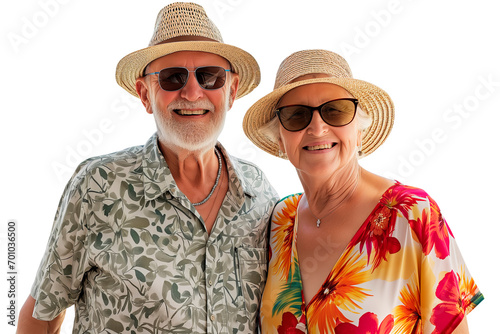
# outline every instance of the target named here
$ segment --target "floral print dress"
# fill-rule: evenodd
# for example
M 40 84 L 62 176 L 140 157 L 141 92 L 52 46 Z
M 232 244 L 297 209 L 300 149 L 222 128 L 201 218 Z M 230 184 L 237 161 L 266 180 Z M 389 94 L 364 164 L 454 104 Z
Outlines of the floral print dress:
M 298 225 L 297 210 L 302 194 L 292 195 L 281 200 L 274 209 L 271 227 L 270 246 L 270 259 L 267 283 L 262 299 L 260 317 L 262 333 L 361 333 L 365 334 L 452 333 L 467 313 L 484 299 L 470 275 L 451 232 L 436 203 L 424 190 L 396 183 L 385 192 L 376 206 L 354 236 L 327 277 L 317 294 L 305 305 L 296 245 Z

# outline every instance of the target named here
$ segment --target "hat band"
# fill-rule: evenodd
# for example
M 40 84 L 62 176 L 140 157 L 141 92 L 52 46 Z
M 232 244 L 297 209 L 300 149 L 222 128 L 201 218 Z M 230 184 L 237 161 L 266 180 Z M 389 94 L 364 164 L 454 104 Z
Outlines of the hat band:
M 217 40 L 201 36 L 187 35 L 183 35 L 185 36 L 179 36 L 173 37 L 157 43 L 153 45 L 158 45 L 162 44 L 179 42 L 190 41 L 204 41 L 219 42 Z

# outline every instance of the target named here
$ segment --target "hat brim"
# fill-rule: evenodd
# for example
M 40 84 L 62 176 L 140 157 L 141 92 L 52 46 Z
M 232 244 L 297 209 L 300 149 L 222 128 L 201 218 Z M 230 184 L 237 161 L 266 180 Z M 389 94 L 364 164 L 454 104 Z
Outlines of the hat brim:
M 349 78 L 318 78 L 299 81 L 282 86 L 259 100 L 252 105 L 244 116 L 243 125 L 244 132 L 251 141 L 257 146 L 263 150 L 275 156 L 279 156 L 279 145 L 263 134 L 259 130 L 262 126 L 270 121 L 275 116 L 274 112 L 278 102 L 284 94 L 297 87 L 310 84 L 321 83 L 329 83 L 337 85 L 345 89 L 359 101 L 359 107 L 369 114 L 372 119 L 372 123 L 369 128 L 364 131 L 363 136 L 363 147 L 362 145 L 363 156 L 369 155 L 374 151 L 385 141 L 393 126 L 394 120 L 394 106 L 392 100 L 386 92 L 378 87 L 365 81 Z
M 260 71 L 258 63 L 250 54 L 243 50 L 234 46 L 214 41 L 184 41 L 180 42 L 164 43 L 149 47 L 133 52 L 121 59 L 116 68 L 116 80 L 118 84 L 131 94 L 138 97 L 135 86 L 137 78 L 141 77 L 146 66 L 151 62 L 161 57 L 180 51 L 195 51 L 206 52 L 218 55 L 228 60 L 231 64 L 233 71 L 239 75 L 240 81 L 236 99 L 240 98 L 246 95 L 256 88 L 260 82 Z

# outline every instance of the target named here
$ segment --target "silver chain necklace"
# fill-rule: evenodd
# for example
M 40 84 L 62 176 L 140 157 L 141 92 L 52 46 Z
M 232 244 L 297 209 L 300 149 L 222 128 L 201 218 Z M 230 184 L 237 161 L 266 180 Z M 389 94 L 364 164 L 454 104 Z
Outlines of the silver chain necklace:
M 218 185 L 221 174 L 222 168 L 222 161 L 221 156 L 217 148 L 215 146 L 215 149 L 214 149 L 218 159 L 218 171 L 215 183 L 207 197 L 203 200 L 199 202 L 195 203 L 191 203 L 194 205 L 192 206 L 198 206 L 203 204 L 207 202 L 213 194 Z

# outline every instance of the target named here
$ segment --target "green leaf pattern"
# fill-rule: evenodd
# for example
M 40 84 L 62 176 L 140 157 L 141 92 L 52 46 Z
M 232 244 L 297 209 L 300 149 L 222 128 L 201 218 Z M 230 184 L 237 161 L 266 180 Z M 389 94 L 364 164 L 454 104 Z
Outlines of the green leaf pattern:
M 267 230 L 269 217 L 278 198 L 276 193 L 260 170 L 252 164 L 228 155 L 219 143 L 218 147 L 226 159 L 229 175 L 229 189 L 210 236 L 206 233 L 201 216 L 177 187 L 158 148 L 156 134 L 145 145 L 90 159 L 81 164 L 66 187 L 57 211 L 50 239 L 39 269 L 31 294 L 37 301 L 34 314 L 38 319 L 49 320 L 71 305 L 75 305 L 74 333 L 257 333 L 257 313 L 267 273 Z

